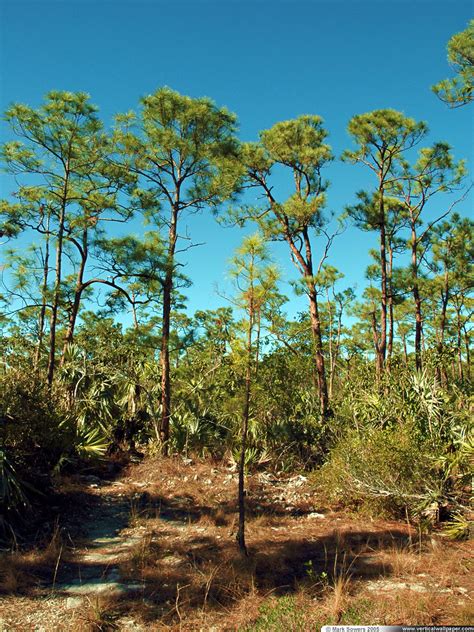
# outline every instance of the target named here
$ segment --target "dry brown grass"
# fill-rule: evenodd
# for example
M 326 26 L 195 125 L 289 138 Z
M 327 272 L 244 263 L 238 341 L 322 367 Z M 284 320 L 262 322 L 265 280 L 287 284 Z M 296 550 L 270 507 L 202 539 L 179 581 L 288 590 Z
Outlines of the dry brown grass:
M 142 593 L 114 599 L 86 601 L 75 613 L 77 630 L 113 630 L 124 614 L 148 630 L 310 630 L 325 624 L 400 624 L 412 625 L 468 623 L 471 616 L 469 594 L 471 569 L 469 543 L 450 543 L 436 539 L 423 541 L 420 548 L 416 535 L 406 524 L 380 520 L 368 524 L 355 516 L 325 511 L 326 519 L 308 518 L 303 511 L 319 511 L 321 505 L 305 486 L 301 487 L 302 497 L 293 503 L 301 515 L 292 515 L 274 500 L 274 486 L 257 475 L 250 478 L 247 501 L 250 508 L 247 525 L 247 536 L 250 558 L 244 558 L 238 553 L 235 541 L 236 478 L 225 466 L 201 461 L 186 465 L 181 459 L 155 459 L 129 469 L 121 481 L 120 493 L 136 497 L 131 533 L 143 537 L 120 565 L 123 581 L 140 582 L 145 586 Z M 12 554 L 0 564 L 0 586 L 11 594 L 33 590 L 39 569 L 46 570 L 51 580 L 57 560 L 62 564 L 68 553 L 58 534 L 40 550 Z M 375 591 L 368 588 L 384 581 L 401 584 L 395 589 Z M 422 593 L 406 588 L 405 584 L 424 585 L 428 591 Z
M 414 550 L 412 546 L 409 545 L 403 544 L 395 544 L 383 552 L 382 557 L 383 560 L 391 570 L 391 575 L 398 577 L 402 577 L 415 574 L 420 562 L 418 553 Z
M 177 537 L 171 530 L 160 537 L 161 550 L 155 549 L 143 556 L 144 567 L 142 571 L 148 587 L 164 585 L 167 591 L 160 596 L 171 604 L 175 603 L 179 584 L 179 614 L 171 608 L 164 620 L 171 626 L 178 616 L 182 629 L 196 629 L 218 625 L 217 629 L 242 629 L 258 620 L 259 607 L 270 599 L 276 604 L 282 595 L 296 595 L 299 611 L 305 613 L 305 626 L 315 624 L 315 599 L 320 617 L 317 623 L 345 621 L 369 613 L 381 622 L 392 622 L 392 608 L 394 616 L 416 622 L 444 620 L 453 623 L 466 607 L 464 603 L 454 604 L 454 595 L 438 593 L 421 595 L 411 590 L 378 595 L 364 591 L 366 582 L 378 577 L 402 578 L 414 582 L 425 581 L 419 575 L 432 575 L 436 567 L 439 586 L 445 585 L 450 575 L 452 584 L 460 579 L 460 559 L 465 560 L 465 551 L 456 553 L 452 545 L 448 545 L 449 554 L 443 553 L 443 563 L 439 565 L 442 544 L 424 546 L 422 550 L 413 545 L 417 534 L 410 534 L 406 524 L 380 521 L 366 525 L 357 519 L 340 514 L 333 517 L 338 527 L 327 530 L 327 521 L 312 521 L 271 510 L 271 487 L 267 488 L 268 505 L 261 501 L 262 486 L 255 476 L 249 483 L 248 545 L 252 554 L 251 560 L 242 560 L 236 551 L 232 531 L 235 507 L 235 482 L 224 468 L 214 468 L 211 488 L 203 486 L 202 481 L 211 480 L 208 464 L 196 463 L 196 475 L 189 477 L 189 467 L 176 460 L 159 467 L 137 469 L 135 476 L 139 478 L 146 472 L 150 490 L 168 502 L 192 497 L 195 514 L 189 512 L 188 529 Z M 308 576 L 304 563 L 313 560 L 315 577 L 327 573 L 326 584 Z M 179 487 L 179 496 L 166 490 L 173 485 L 173 477 L 186 479 Z M 175 559 L 177 565 L 166 568 L 166 555 Z M 159 531 L 160 524 L 150 520 L 147 526 Z M 431 615 L 423 614 L 425 607 L 431 608 Z M 252 499 L 260 494 L 257 503 Z M 225 613 L 226 625 L 221 622 Z
M 340 622 L 341 617 L 347 606 L 350 598 L 351 576 L 341 573 L 335 577 L 331 586 L 329 595 L 325 601 L 325 608 L 331 619 L 337 622 Z
M 86 632 L 110 632 L 121 629 L 117 621 L 120 615 L 120 611 L 114 601 L 109 598 L 105 598 L 98 596 L 87 598 L 77 613 L 77 625 L 80 630 Z
M 49 540 L 44 544 L 25 551 L 18 550 L 4 553 L 0 556 L 0 594 L 23 594 L 37 586 L 41 580 L 46 578 L 54 584 L 60 562 L 68 559 L 69 553 L 58 524 L 57 523 Z
M 4 556 L 0 561 L 0 594 L 20 594 L 32 584 L 32 578 L 30 574 L 26 572 L 19 565 L 18 566 L 15 559 Z

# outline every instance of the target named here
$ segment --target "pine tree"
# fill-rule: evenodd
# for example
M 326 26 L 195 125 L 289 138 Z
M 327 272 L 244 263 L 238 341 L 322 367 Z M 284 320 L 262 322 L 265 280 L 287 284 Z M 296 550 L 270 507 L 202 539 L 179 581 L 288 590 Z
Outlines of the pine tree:
M 134 193 L 142 208 L 156 225 L 161 235 L 165 250 L 165 268 L 162 286 L 162 335 L 160 352 L 162 400 L 161 427 L 160 434 L 164 452 L 168 451 L 171 405 L 171 390 L 169 344 L 170 336 L 170 316 L 178 262 L 176 258 L 179 235 L 178 228 L 183 215 L 207 208 L 217 209 L 220 203 L 231 197 L 236 187 L 240 173 L 240 168 L 237 160 L 238 144 L 235 137 L 236 117 L 224 108 L 219 109 L 207 98 L 192 99 L 167 88 L 163 88 L 141 100 L 142 109 L 139 116 L 128 114 L 119 117 L 115 137 L 118 147 L 117 162 L 138 176 L 138 187 Z

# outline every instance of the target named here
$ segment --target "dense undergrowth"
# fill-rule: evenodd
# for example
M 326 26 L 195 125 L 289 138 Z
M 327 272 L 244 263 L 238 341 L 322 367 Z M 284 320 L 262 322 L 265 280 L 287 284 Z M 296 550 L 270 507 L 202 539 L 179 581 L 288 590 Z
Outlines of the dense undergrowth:
M 399 518 L 432 527 L 441 522 L 452 537 L 469 536 L 470 479 L 473 459 L 472 404 L 467 384 L 462 385 L 453 380 L 444 386 L 428 368 L 420 374 L 402 366 L 396 367 L 378 385 L 370 366 L 357 359 L 357 371 L 350 368 L 336 384 L 332 417 L 321 418 L 314 389 L 305 379 L 309 358 L 292 358 L 277 351 L 262 357 L 252 405 L 246 459 L 246 470 L 311 471 L 313 483 L 334 504 L 376 515 Z M 160 450 L 157 428 L 160 394 L 157 367 L 145 354 L 130 354 L 129 340 L 114 327 L 83 338 L 70 350 L 51 391 L 24 368 L 7 368 L 0 377 L 1 457 L 2 537 L 21 536 L 22 525 L 35 505 L 45 504 L 45 497 L 54 487 L 55 475 L 88 465 L 116 451 L 155 454 Z M 220 353 L 201 342 L 201 349 L 194 347 L 175 369 L 175 407 L 171 422 L 171 453 L 237 460 L 240 443 L 240 420 L 242 405 L 242 378 L 233 357 L 222 349 Z M 114 333 L 117 339 L 112 358 L 101 354 L 101 338 Z

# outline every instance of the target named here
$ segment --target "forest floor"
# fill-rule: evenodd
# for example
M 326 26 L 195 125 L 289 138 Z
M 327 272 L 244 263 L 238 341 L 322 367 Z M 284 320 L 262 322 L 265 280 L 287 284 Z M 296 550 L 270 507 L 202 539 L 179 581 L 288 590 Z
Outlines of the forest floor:
M 247 501 L 249 513 L 247 528 L 248 558 L 241 557 L 235 543 L 237 476 L 232 466 L 182 458 L 154 459 L 130 466 L 114 479 L 79 474 L 63 478 L 58 485 L 62 515 L 51 539 L 41 548 L 0 554 L 0 631 L 131 631 L 177 630 L 310 631 L 327 624 L 459 625 L 473 623 L 472 578 L 472 542 L 451 543 L 436 535 L 420 538 L 415 529 L 402 522 L 368 519 L 326 506 L 305 476 L 259 472 L 248 477 Z

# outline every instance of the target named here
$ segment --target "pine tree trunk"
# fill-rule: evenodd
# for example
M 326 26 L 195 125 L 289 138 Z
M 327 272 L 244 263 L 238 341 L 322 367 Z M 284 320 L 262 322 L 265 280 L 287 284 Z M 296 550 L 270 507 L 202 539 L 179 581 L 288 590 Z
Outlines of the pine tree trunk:
M 419 291 L 418 276 L 417 242 L 417 240 L 415 229 L 412 225 L 411 245 L 412 247 L 411 259 L 413 280 L 413 295 L 415 306 L 415 366 L 418 371 L 422 371 L 422 351 L 421 347 L 422 343 L 422 314 L 421 299 Z
M 47 372 L 47 383 L 50 389 L 53 381 L 55 367 L 56 333 L 62 276 L 62 263 L 63 245 L 65 225 L 66 205 L 68 186 L 69 174 L 67 165 L 62 198 L 59 219 L 56 253 L 56 264 L 55 281 L 50 321 L 50 331 L 49 348 Z
M 137 315 L 137 313 L 135 301 L 135 292 L 133 291 L 132 290 L 131 295 L 133 301 L 131 305 L 134 328 L 135 330 L 139 330 L 139 325 Z
M 169 350 L 170 324 L 174 269 L 174 259 L 177 236 L 178 205 L 174 204 L 172 211 L 168 239 L 167 268 L 163 288 L 162 332 L 161 343 L 160 363 L 162 372 L 161 381 L 161 414 L 160 437 L 162 445 L 162 452 L 166 457 L 169 452 L 171 401 L 170 365 Z
M 390 373 L 393 350 L 394 326 L 393 294 L 393 284 L 392 280 L 393 270 L 393 249 L 389 243 L 389 255 L 388 278 L 388 314 L 389 318 L 387 352 L 387 369 Z
M 326 299 L 327 308 L 329 316 L 329 334 L 328 343 L 329 365 L 329 377 L 328 398 L 332 400 L 333 388 L 333 375 L 334 369 L 333 346 L 333 316 L 329 294 L 328 288 L 326 288 Z
M 74 333 L 81 302 L 82 296 L 84 289 L 84 274 L 88 256 L 88 237 L 87 230 L 83 231 L 82 247 L 80 252 L 81 256 L 81 260 L 76 280 L 74 295 L 68 322 L 68 326 L 63 347 L 63 352 L 61 360 L 61 366 L 63 363 L 67 347 L 73 343 Z
M 471 370 L 470 349 L 469 334 L 467 330 L 465 323 L 463 326 L 464 340 L 465 349 L 466 357 L 466 374 L 467 382 L 469 383 L 471 379 Z
M 166 457 L 169 452 L 171 402 L 170 373 L 169 345 L 170 327 L 171 298 L 172 290 L 172 279 L 171 274 L 167 273 L 163 289 L 163 296 L 162 329 L 160 363 L 161 365 L 161 408 L 162 406 L 161 416 L 160 439 L 162 443 L 162 452 Z
M 320 410 L 323 417 L 329 417 L 332 413 L 329 406 L 329 402 L 322 341 L 321 326 L 319 315 L 316 290 L 313 281 L 306 282 L 310 311 L 310 317 L 315 359 L 316 381 L 320 403 Z M 302 276 L 312 279 L 313 275 L 312 253 L 310 240 L 307 227 L 302 230 L 302 234 L 305 251 L 305 258 L 297 247 L 288 229 L 287 223 L 280 216 L 279 220 L 284 229 L 284 235 L 292 253 L 292 259 Z
M 334 385 L 334 381 L 336 370 L 337 364 L 339 360 L 339 356 L 341 344 L 342 322 L 342 306 L 338 316 L 338 325 L 336 338 L 335 349 L 333 355 L 331 371 L 330 384 L 330 399 L 331 401 Z
M 35 374 L 38 370 L 43 342 L 46 316 L 47 296 L 49 268 L 50 235 L 49 231 L 50 227 L 50 215 L 48 212 L 46 230 L 45 252 L 44 256 L 43 267 L 42 299 L 38 324 L 38 339 L 34 362 L 34 366 Z
M 239 549 L 246 557 L 248 553 L 245 540 L 245 463 L 250 406 L 251 388 L 251 366 L 252 346 L 253 306 L 251 300 L 249 312 L 249 323 L 247 335 L 247 343 L 246 347 L 247 361 L 245 381 L 245 393 L 241 432 L 241 450 L 239 462 L 238 496 L 239 518 L 239 525 L 236 537 Z
M 443 385 L 447 385 L 448 377 L 446 369 L 444 365 L 443 350 L 444 352 L 444 341 L 447 318 L 446 316 L 449 297 L 449 279 L 447 267 L 445 267 L 444 278 L 444 287 L 441 293 L 441 308 L 439 332 L 438 343 L 437 347 L 439 359 L 438 371 L 439 375 L 438 376 L 440 381 Z
M 381 305 L 379 338 L 377 348 L 378 360 L 378 364 L 381 374 L 385 367 L 387 343 L 387 268 L 386 245 L 386 234 L 385 219 L 383 201 L 383 194 L 381 194 L 381 201 L 380 205 L 381 209 L 380 242 L 381 276 Z
M 260 310 L 256 317 L 256 323 L 257 327 L 256 336 L 256 341 L 255 362 L 254 377 L 255 381 L 257 380 L 260 361 L 260 347 L 261 325 L 261 315 Z
M 422 370 L 422 323 L 421 300 L 419 293 L 418 285 L 415 285 L 413 289 L 413 293 L 415 304 L 415 365 L 417 370 L 420 371 Z
M 374 345 L 375 353 L 375 357 L 376 375 L 377 383 L 379 384 L 382 376 L 383 368 L 383 363 L 379 349 L 379 337 L 377 329 L 376 315 L 375 310 L 370 313 L 371 319 L 371 323 Z
M 461 383 L 464 382 L 464 374 L 462 356 L 462 330 L 460 309 L 457 306 L 456 310 L 457 320 L 456 322 L 457 326 L 457 353 L 458 373 L 458 377 Z
M 310 315 L 313 341 L 315 352 L 315 356 L 317 379 L 321 416 L 326 417 L 330 415 L 329 403 L 323 351 L 321 325 L 318 308 L 317 295 L 314 287 L 310 287 L 308 294 L 310 306 Z
M 404 335 L 402 335 L 402 339 L 403 347 L 404 358 L 405 366 L 408 366 L 408 358 L 407 345 L 406 336 Z

